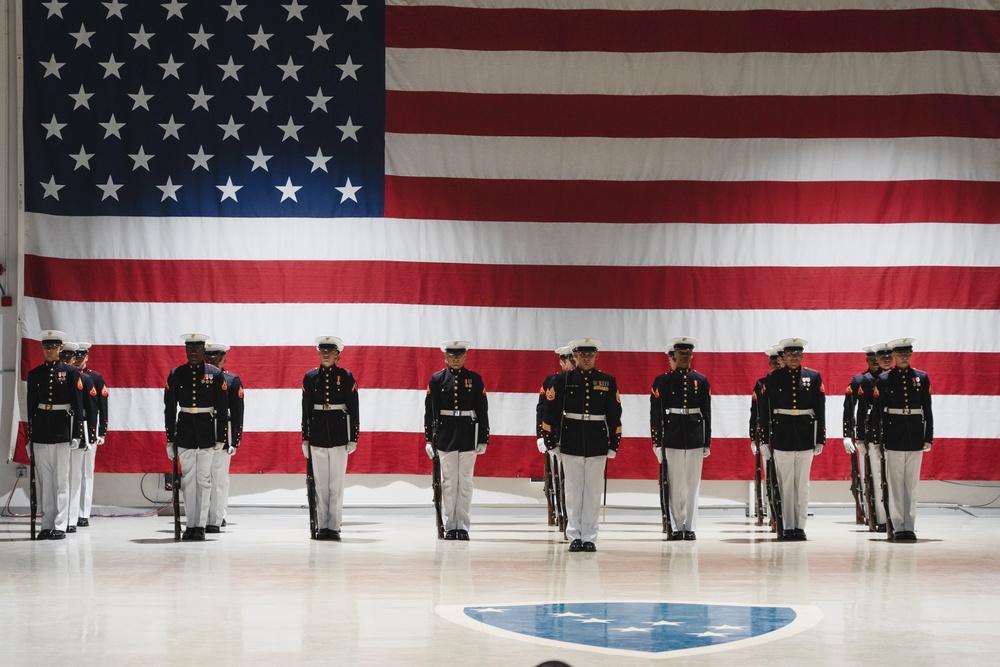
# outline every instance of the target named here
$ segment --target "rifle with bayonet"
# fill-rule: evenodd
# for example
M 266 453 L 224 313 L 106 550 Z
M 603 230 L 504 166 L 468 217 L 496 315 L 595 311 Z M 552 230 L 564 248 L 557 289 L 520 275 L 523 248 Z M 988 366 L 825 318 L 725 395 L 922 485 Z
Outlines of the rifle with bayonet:
M 763 481 L 762 476 L 762 454 L 761 452 L 762 442 L 759 425 L 755 429 L 755 461 L 754 484 L 756 523 L 757 526 L 762 526 L 765 512 L 764 505 Z
M 877 520 L 875 494 L 874 491 L 875 486 L 874 477 L 872 472 L 871 459 L 872 452 L 869 448 L 865 456 L 864 498 L 868 509 L 868 514 L 867 518 L 869 531 L 874 533 L 877 529 Z M 868 448 L 872 447 L 875 445 L 869 445 Z
M 29 496 L 30 502 L 30 533 L 32 541 L 36 540 L 37 493 L 36 480 L 36 469 L 35 462 L 34 445 L 29 437 L 28 444 L 28 450 L 30 466 Z
M 863 525 L 868 523 L 863 502 L 863 488 L 860 470 L 859 454 L 856 447 L 854 451 L 851 455 L 851 485 L 850 489 L 855 501 L 856 515 L 856 523 Z
M 440 414 L 435 401 L 436 388 L 432 386 L 431 391 L 432 421 L 431 426 L 431 443 L 434 453 L 432 460 L 432 481 L 433 501 L 435 513 L 437 535 L 438 539 L 444 539 L 445 534 L 442 510 L 443 494 L 442 474 L 440 456 L 437 447 Z
M 656 445 L 660 451 L 659 476 L 659 487 L 661 514 L 662 532 L 666 534 L 668 541 L 673 539 L 673 532 L 671 528 L 670 509 L 670 495 L 669 472 L 664 439 L 665 426 L 664 421 L 664 407 L 661 401 L 659 410 L 660 430 L 656 435 L 657 439 Z
M 318 531 L 317 497 L 312 455 L 311 449 L 311 445 L 307 445 L 308 449 L 308 453 L 306 471 L 306 485 L 310 524 L 310 535 L 311 539 L 317 539 Z

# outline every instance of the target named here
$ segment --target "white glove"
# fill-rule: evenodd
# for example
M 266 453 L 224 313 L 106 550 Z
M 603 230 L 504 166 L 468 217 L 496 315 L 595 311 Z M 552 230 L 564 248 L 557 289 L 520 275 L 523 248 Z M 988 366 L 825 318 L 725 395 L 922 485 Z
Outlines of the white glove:
M 357 442 L 348 442 L 346 446 L 346 450 L 348 455 L 349 455 L 355 451 L 357 447 Z
M 79 449 L 81 445 L 81 440 L 76 438 L 72 438 L 70 442 L 70 449 L 73 450 Z
M 230 456 L 234 456 L 237 451 L 237 447 L 231 445 L 226 448 L 226 453 Z
M 843 440 L 844 449 L 848 455 L 852 455 L 856 452 L 856 447 L 853 442 L 851 438 L 845 437 Z
M 756 456 L 758 452 L 758 448 L 757 443 L 753 440 L 751 440 L 750 443 L 751 451 L 754 456 Z
M 435 455 L 434 446 L 428 441 L 425 446 L 425 450 L 429 458 L 433 460 Z
M 613 459 L 617 456 L 617 451 L 615 450 L 609 449 L 607 456 L 608 459 Z
M 167 455 L 169 460 L 174 460 L 174 447 L 172 442 L 168 442 L 166 447 Z
M 309 449 L 310 445 L 308 441 L 303 441 L 302 444 L 302 448 L 303 454 L 306 459 L 309 459 L 310 455 L 310 453 Z
M 99 436 L 96 441 L 96 445 L 100 445 L 104 444 L 105 440 L 105 436 Z
M 90 450 L 91 446 L 90 444 L 82 440 L 78 449 L 82 452 L 86 452 Z
M 221 442 L 216 442 L 213 448 L 214 451 L 221 451 L 225 445 L 225 443 Z
M 820 444 L 821 445 L 816 445 L 814 448 L 814 456 L 818 456 L 822 452 L 824 445 Z
M 654 446 L 653 448 L 653 452 L 658 462 L 658 463 L 662 464 L 663 460 L 663 453 L 661 448 Z
M 478 444 L 477 444 L 474 451 L 478 455 L 485 453 L 487 447 L 487 443 L 480 443 Z
M 923 451 L 928 453 L 931 449 L 932 445 L 932 443 L 924 443 L 923 447 Z
M 706 447 L 704 448 L 703 449 L 703 458 L 705 458 L 709 457 L 710 453 L 710 448 Z
M 545 445 L 544 438 L 539 437 L 536 442 L 537 446 L 540 453 L 546 453 L 547 449 Z

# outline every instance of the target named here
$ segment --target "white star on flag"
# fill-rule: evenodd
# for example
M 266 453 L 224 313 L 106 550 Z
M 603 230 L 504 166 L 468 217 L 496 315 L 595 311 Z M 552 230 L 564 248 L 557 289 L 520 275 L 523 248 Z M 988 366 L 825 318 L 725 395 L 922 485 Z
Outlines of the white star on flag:
M 171 136 L 179 140 L 180 138 L 179 131 L 185 124 L 175 122 L 174 116 L 172 113 L 167 123 L 158 124 L 164 131 L 163 140 Z
M 223 193 L 219 203 L 227 199 L 231 199 L 235 202 L 238 202 L 236 194 L 238 190 L 242 189 L 243 186 L 233 184 L 230 176 L 225 185 L 215 186 Z
M 111 76 L 121 79 L 119 71 L 124 64 L 116 61 L 112 53 L 108 61 L 97 63 L 105 68 L 105 73 L 104 78 L 107 78 Z
M 263 94 L 262 88 L 259 85 L 257 95 L 247 96 L 253 103 L 251 110 L 251 112 L 259 108 L 267 112 L 268 110 L 267 103 L 273 96 Z
M 578 622 L 586 624 L 596 623 L 601 624 L 608 624 L 613 621 L 608 619 L 588 618 L 590 619 L 579 620 Z
M 200 167 L 209 172 L 208 161 L 215 156 L 211 154 L 205 154 L 203 146 L 199 145 L 198 153 L 194 154 L 188 154 L 188 157 L 192 159 L 194 163 L 191 170 L 193 171 Z
M 68 33 L 76 39 L 76 44 L 74 49 L 84 46 L 91 48 L 90 39 L 96 32 L 91 31 L 87 31 L 85 25 L 83 23 L 77 33 Z
M 306 156 L 306 159 L 312 162 L 312 168 L 310 169 L 310 173 L 314 172 L 318 169 L 328 173 L 326 163 L 333 158 L 330 156 L 323 156 L 321 149 L 317 149 L 316 156 Z
M 292 0 L 291 4 L 287 5 L 282 5 L 284 9 L 288 12 L 288 16 L 286 20 L 289 21 L 294 17 L 299 19 L 300 21 L 304 21 L 302 13 L 305 7 L 298 4 L 297 0 Z
M 182 10 L 185 7 L 187 3 L 181 3 L 177 0 L 171 0 L 170 4 L 163 4 L 162 7 L 167 10 L 167 19 L 175 16 L 183 21 Z
M 152 48 L 149 42 L 150 39 L 155 33 L 147 33 L 143 25 L 140 25 L 139 33 L 128 33 L 135 41 L 133 48 L 133 50 L 137 49 L 142 46 L 149 50 Z
M 80 107 L 90 109 L 89 100 L 94 95 L 91 93 L 86 93 L 82 84 L 81 84 L 79 92 L 74 94 L 72 93 L 69 94 L 70 98 L 74 100 L 74 110 Z
M 342 70 L 341 81 L 348 77 L 358 81 L 356 72 L 362 65 L 353 63 L 351 56 L 348 56 L 346 63 L 342 65 L 336 65 L 336 67 Z
M 155 156 L 146 154 L 143 147 L 140 146 L 138 153 L 128 155 L 134 162 L 133 171 L 142 168 L 149 172 L 149 160 Z
M 619 632 L 628 633 L 634 633 L 638 632 L 643 633 L 647 633 L 651 630 L 648 628 L 626 627 L 628 628 L 618 628 L 612 629 Z
M 302 186 L 297 186 L 293 185 L 290 176 L 284 186 L 275 186 L 282 194 L 281 200 L 283 203 L 287 198 L 297 202 L 296 192 L 301 189 Z
M 283 135 L 282 140 L 283 142 L 289 138 L 299 141 L 298 132 L 304 126 L 295 124 L 293 119 L 290 115 L 288 122 L 284 125 L 280 125 L 277 127 L 283 131 Z
M 332 34 L 324 34 L 321 29 L 317 28 L 316 34 L 311 36 L 306 37 L 313 42 L 313 52 L 320 48 L 329 50 L 327 43 L 332 36 Z
M 117 122 L 115 115 L 112 113 L 108 122 L 98 124 L 105 129 L 104 140 L 111 136 L 115 136 L 120 139 L 122 138 L 120 132 L 121 128 L 125 127 L 125 123 Z
M 232 0 L 230 5 L 222 7 L 227 13 L 226 20 L 227 22 L 234 18 L 242 22 L 242 10 L 248 5 L 242 4 L 238 4 L 236 0 Z
M 118 196 L 117 192 L 122 186 L 114 183 L 110 175 L 106 184 L 97 184 L 97 187 L 103 192 L 102 201 L 111 198 L 118 200 Z
M 199 108 L 202 108 L 207 111 L 210 111 L 208 103 L 214 96 L 205 93 L 203 84 L 199 89 L 198 93 L 194 94 L 187 94 L 193 101 L 192 111 Z
M 326 105 L 333 97 L 323 95 L 322 87 L 319 87 L 315 96 L 305 96 L 312 104 L 311 111 L 321 110 L 325 112 L 327 111 Z
M 227 124 L 220 124 L 218 125 L 224 132 L 223 140 L 232 137 L 239 140 L 239 131 L 243 126 L 244 124 L 236 124 L 233 117 L 231 114 Z
M 672 622 L 664 620 L 661 620 L 656 622 L 648 622 L 646 623 L 652 626 L 678 626 L 685 624 L 681 622 Z
M 145 108 L 148 112 L 149 108 L 148 103 L 154 96 L 150 94 L 145 94 L 143 86 L 140 86 L 139 91 L 133 94 L 129 94 L 129 97 L 133 99 L 133 105 L 132 110 L 134 111 L 140 108 Z
M 239 81 L 238 71 L 243 68 L 243 65 L 236 65 L 231 55 L 227 64 L 220 64 L 219 66 L 223 71 L 223 75 L 222 79 L 224 82 L 227 78 L 231 78 L 236 81 Z
M 116 16 L 120 19 L 125 20 L 122 12 L 126 7 L 126 5 L 118 0 L 113 0 L 110 2 L 105 2 L 101 3 L 108 9 L 107 19 L 109 19 L 113 16 Z
M 44 189 L 44 193 L 43 198 L 47 197 L 51 197 L 59 201 L 58 191 L 66 186 L 60 185 L 55 182 L 55 176 L 53 175 L 48 183 L 42 182 L 41 184 Z
M 54 113 L 51 120 L 49 123 L 41 123 L 42 127 L 46 129 L 46 139 L 54 136 L 62 140 L 61 132 L 62 128 L 66 127 L 67 123 L 59 123 Z
M 39 61 L 45 69 L 45 73 L 43 77 L 54 76 L 57 78 L 62 79 L 59 71 L 64 65 L 66 63 L 60 63 L 56 61 L 54 53 L 49 62 Z
M 76 163 L 74 170 L 75 171 L 81 168 L 90 169 L 89 161 L 95 155 L 93 154 L 86 153 L 82 144 L 79 153 L 74 155 L 69 155 Z
M 262 26 L 260 26 L 257 34 L 247 36 L 254 42 L 253 51 L 257 50 L 259 48 L 264 48 L 265 50 L 269 50 L 268 40 L 274 35 L 272 34 L 265 33 Z
M 358 142 L 357 131 L 363 127 L 360 125 L 354 125 L 350 116 L 349 116 L 345 125 L 338 125 L 337 128 L 342 131 L 341 143 L 349 137 L 356 142 Z
M 40 4 L 48 10 L 47 18 L 51 18 L 56 15 L 60 18 L 64 18 L 62 14 L 62 8 L 68 3 L 55 0 L 51 0 Z
M 367 8 L 367 5 L 360 5 L 357 0 L 352 0 L 351 5 L 340 5 L 349 12 L 345 22 L 350 20 L 352 18 L 357 18 L 358 20 L 364 22 L 361 13 L 363 9 Z
M 185 64 L 175 62 L 172 53 L 166 63 L 159 63 L 159 65 L 164 71 L 162 79 L 165 80 L 169 77 L 180 79 L 179 72 L 179 68 Z
M 156 186 L 162 193 L 161 202 L 169 198 L 177 202 L 176 192 L 184 185 L 174 185 L 170 177 L 168 177 L 166 184 Z
M 204 47 L 206 50 L 210 50 L 208 42 L 209 39 L 215 35 L 212 33 L 205 33 L 203 25 L 200 25 L 198 33 L 189 33 L 189 36 L 194 39 L 194 45 L 191 50 L 194 50 L 200 47 Z
M 295 65 L 291 56 L 289 56 L 288 62 L 284 65 L 277 64 L 277 67 L 283 71 L 282 81 L 291 78 L 297 81 L 299 80 L 297 73 L 303 66 L 299 65 Z
M 259 168 L 266 172 L 268 171 L 267 163 L 274 155 L 267 155 L 263 154 L 262 146 L 261 148 L 260 146 L 256 155 L 247 155 L 246 157 L 252 161 L 253 165 L 250 172 L 257 170 Z
M 341 187 L 334 187 L 337 191 L 341 192 L 342 196 L 340 203 L 343 203 L 349 199 L 357 203 L 356 193 L 361 189 L 361 186 L 352 186 L 350 178 L 347 178 L 345 186 Z

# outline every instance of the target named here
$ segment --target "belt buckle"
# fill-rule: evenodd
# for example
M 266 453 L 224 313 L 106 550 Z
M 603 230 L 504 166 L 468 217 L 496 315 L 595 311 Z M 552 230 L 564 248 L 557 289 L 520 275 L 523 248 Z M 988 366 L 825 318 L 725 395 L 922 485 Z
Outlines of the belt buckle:
M 53 406 L 50 404 L 45 404 L 45 405 L 44 409 L 47 411 L 51 411 Z
M 905 408 L 902 410 L 902 414 L 905 415 L 909 415 L 911 414 L 911 410 L 909 408 Z
M 456 417 L 461 417 L 461 410 L 456 410 L 452 411 L 454 412 L 453 416 Z
M 584 413 L 582 416 L 584 421 L 590 421 L 592 416 L 588 413 Z
M 799 416 L 799 412 L 801 412 L 797 409 L 791 409 L 790 411 L 790 415 L 793 416 Z

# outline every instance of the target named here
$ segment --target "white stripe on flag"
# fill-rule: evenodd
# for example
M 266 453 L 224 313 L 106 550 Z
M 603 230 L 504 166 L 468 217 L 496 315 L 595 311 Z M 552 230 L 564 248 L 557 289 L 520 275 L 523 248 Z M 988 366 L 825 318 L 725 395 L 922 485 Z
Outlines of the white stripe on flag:
M 879 53 L 696 53 L 688 52 L 642 53 L 503 51 L 474 51 L 426 48 L 388 48 L 386 54 L 386 85 L 388 90 L 513 94 L 673 95 L 739 96 L 748 95 L 793 96 L 940 94 L 995 95 L 1000 88 L 1000 53 L 923 51 Z
M 458 337 L 476 342 L 476 349 L 551 350 L 552 342 L 586 336 L 602 340 L 606 346 L 604 353 L 659 350 L 661 332 L 679 331 L 699 332 L 700 352 L 758 352 L 782 338 L 794 335 L 810 340 L 809 352 L 855 351 L 872 340 L 891 339 L 906 332 L 919 332 L 921 351 L 1000 352 L 1000 310 L 860 310 L 856 311 L 724 310 L 646 310 L 453 307 L 394 304 L 271 304 L 50 302 L 42 299 L 24 298 L 24 329 L 30 333 L 62 323 L 73 323 L 74 337 L 110 345 L 176 345 L 182 332 L 202 330 L 211 322 L 215 338 L 236 346 L 279 345 L 311 345 L 311 332 L 324 331 L 336 323 L 338 335 L 350 346 L 437 347 L 440 341 Z

